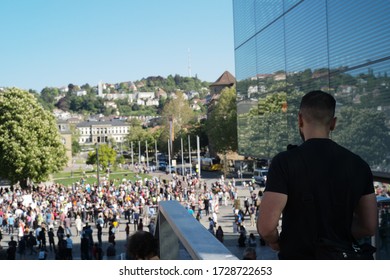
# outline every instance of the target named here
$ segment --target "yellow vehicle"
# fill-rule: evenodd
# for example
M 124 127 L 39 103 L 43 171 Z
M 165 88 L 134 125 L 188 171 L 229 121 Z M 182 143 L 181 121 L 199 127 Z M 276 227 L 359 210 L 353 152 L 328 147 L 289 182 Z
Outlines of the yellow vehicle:
M 222 170 L 222 164 L 219 162 L 221 161 L 214 158 L 202 158 L 201 161 L 201 170 L 208 171 L 218 171 Z

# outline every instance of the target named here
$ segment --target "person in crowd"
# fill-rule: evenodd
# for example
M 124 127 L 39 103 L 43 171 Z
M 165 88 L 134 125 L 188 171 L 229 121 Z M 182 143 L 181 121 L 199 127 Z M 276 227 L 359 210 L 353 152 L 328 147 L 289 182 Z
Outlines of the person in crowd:
M 35 236 L 33 235 L 33 231 L 30 230 L 28 235 L 27 242 L 27 248 L 29 249 L 30 253 L 30 255 L 36 254 L 37 253 L 34 247 L 37 245 L 37 240 Z
M 216 229 L 216 234 L 215 234 L 217 239 L 222 243 L 224 242 L 224 232 L 221 226 L 218 226 L 217 231 Z
M 125 229 L 126 237 L 126 241 L 130 235 L 130 225 L 129 224 L 131 223 L 127 222 L 126 225 Z
M 50 251 L 56 251 L 54 236 L 54 229 L 52 228 L 50 228 L 48 232 L 49 246 Z
M 155 228 L 156 226 L 155 223 L 155 218 L 152 218 L 149 223 L 148 228 L 149 232 L 153 234 L 154 236 L 155 232 Z
M 42 247 L 38 253 L 38 260 L 46 260 L 48 255 L 45 249 L 43 248 Z
M 254 234 L 252 233 L 250 233 L 248 240 L 248 246 L 251 247 L 256 247 L 256 239 Z
M 106 250 L 106 254 L 108 259 L 116 259 L 117 255 L 116 249 L 116 245 L 115 240 L 113 243 L 109 243 L 109 245 Z
M 69 212 L 66 216 L 65 220 L 64 221 L 65 233 L 68 235 L 72 236 L 71 227 L 72 222 L 71 221 L 70 213 Z
M 102 223 L 98 223 L 96 224 L 97 230 L 97 235 L 98 243 L 101 247 L 102 245 L 102 241 L 103 229 L 103 225 Z
M 57 230 L 56 236 L 57 234 L 58 241 L 62 240 L 65 236 L 65 232 L 64 228 L 60 225 Z
M 75 221 L 76 232 L 76 236 L 80 236 L 82 231 L 82 221 L 80 215 L 77 215 Z
M 11 236 L 10 239 L 9 243 L 8 241 L 7 256 L 7 260 L 15 260 L 16 258 L 17 246 L 17 242 L 15 241 L 13 236 Z
M 143 226 L 144 228 L 143 222 L 143 218 L 140 218 L 139 221 L 137 228 L 138 231 L 143 231 Z
M 116 230 L 112 222 L 111 221 L 108 231 L 108 242 L 112 244 L 113 243 L 115 243 L 115 237 L 116 239 L 115 234 Z
M 135 231 L 138 230 L 139 216 L 140 216 L 139 214 L 139 210 L 137 209 L 135 209 L 134 213 L 133 211 L 133 215 L 134 229 Z
M 100 244 L 95 242 L 93 247 L 92 250 L 92 254 L 94 259 L 97 260 L 103 260 L 103 257 L 104 253 L 102 247 L 99 245 Z
M 215 235 L 215 228 L 216 226 L 214 220 L 210 217 L 208 218 L 209 222 L 209 225 L 208 230 L 211 234 Z
M 90 246 L 90 242 L 88 237 L 86 234 L 82 233 L 80 243 L 80 247 L 81 259 L 84 260 L 90 260 L 91 258 L 91 254 L 89 244 Z
M 253 227 L 256 225 L 255 220 L 256 212 L 256 208 L 254 204 L 252 203 L 249 210 L 250 214 L 250 226 Z
M 238 243 L 239 247 L 246 247 L 247 236 L 247 232 L 244 226 L 242 224 L 239 229 L 239 234 L 240 234 L 238 239 Z
M 73 240 L 71 239 L 71 235 L 69 234 L 67 234 L 66 243 L 66 259 L 68 260 L 72 260 L 73 258 Z
M 18 245 L 18 252 L 20 256 L 20 259 L 23 260 L 25 259 L 27 244 L 27 239 L 28 235 L 26 234 L 19 238 Z
M 9 215 L 8 219 L 7 220 L 8 230 L 8 234 L 14 234 L 14 231 L 15 219 L 13 215 Z
M 39 232 L 38 237 L 39 242 L 40 242 L 39 246 L 40 250 L 42 247 L 45 251 L 46 249 L 46 228 L 44 227 L 43 226 Z

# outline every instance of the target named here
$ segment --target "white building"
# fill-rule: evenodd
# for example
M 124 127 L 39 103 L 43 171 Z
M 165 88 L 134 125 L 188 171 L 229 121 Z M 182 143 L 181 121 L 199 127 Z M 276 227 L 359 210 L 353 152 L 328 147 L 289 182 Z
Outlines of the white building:
M 145 100 L 150 99 L 154 99 L 155 97 L 155 93 L 153 92 L 138 92 L 137 95 L 137 99 L 143 99 Z
M 79 143 L 82 144 L 108 143 L 112 139 L 117 143 L 121 143 L 125 142 L 126 137 L 130 131 L 130 124 L 123 121 L 116 119 L 112 119 L 114 120 L 104 121 L 90 120 L 79 123 L 76 127 L 79 133 Z
M 87 91 L 85 90 L 78 90 L 76 93 L 77 96 L 83 96 L 87 95 Z

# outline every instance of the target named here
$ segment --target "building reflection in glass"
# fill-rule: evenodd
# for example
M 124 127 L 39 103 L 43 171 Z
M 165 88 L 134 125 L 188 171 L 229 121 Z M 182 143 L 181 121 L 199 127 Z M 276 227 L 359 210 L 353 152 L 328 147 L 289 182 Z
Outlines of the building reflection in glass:
M 390 25 L 388 18 L 390 11 L 390 2 L 378 0 L 368 1 L 359 0 L 353 1 L 322 0 L 314 1 L 284 0 L 249 0 L 245 1 L 233 0 L 237 91 L 238 133 L 239 154 L 256 158 L 271 158 L 277 153 L 285 149 L 288 144 L 301 144 L 297 126 L 297 113 L 301 96 L 308 91 L 320 89 L 332 93 L 338 102 L 337 107 L 338 126 L 332 136 L 334 140 L 358 154 L 368 162 L 373 170 L 390 172 L 390 39 L 388 32 Z

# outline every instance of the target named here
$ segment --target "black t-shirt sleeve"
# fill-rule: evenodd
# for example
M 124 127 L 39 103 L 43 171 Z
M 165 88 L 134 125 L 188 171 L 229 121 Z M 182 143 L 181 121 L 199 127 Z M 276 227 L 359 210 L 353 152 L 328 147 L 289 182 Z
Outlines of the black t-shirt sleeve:
M 367 168 L 366 174 L 368 174 L 367 179 L 366 186 L 364 190 L 362 195 L 365 195 L 370 194 L 375 192 L 375 190 L 373 182 L 373 175 L 370 168 L 368 164 L 366 164 L 366 170 Z
M 288 175 L 286 161 L 286 153 L 284 152 L 275 156 L 272 161 L 268 171 L 267 178 L 266 187 L 265 191 L 275 192 L 284 194 L 288 195 L 288 190 L 287 185 Z

